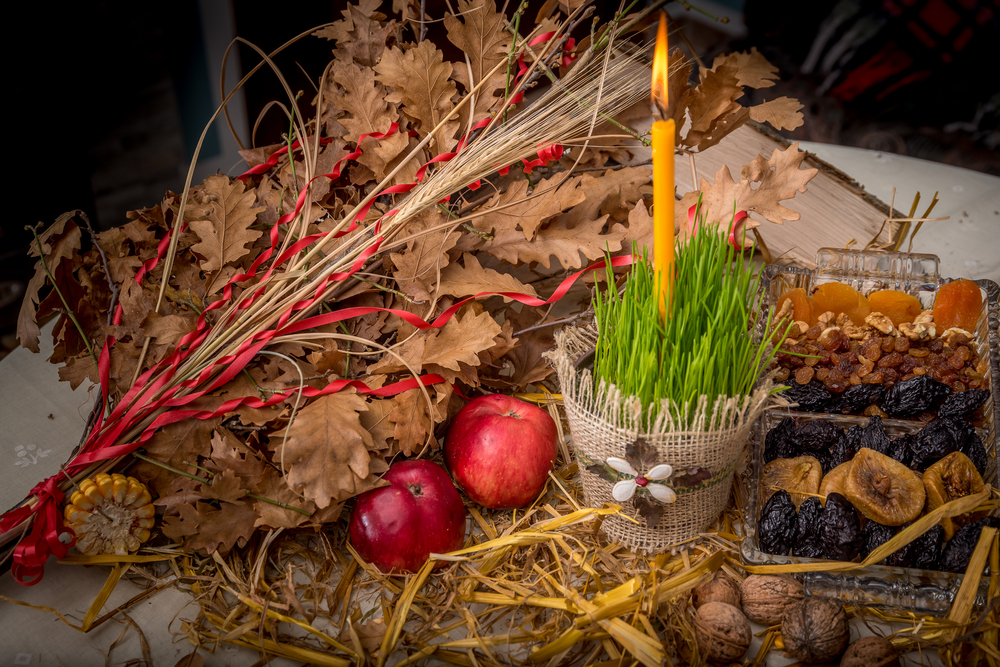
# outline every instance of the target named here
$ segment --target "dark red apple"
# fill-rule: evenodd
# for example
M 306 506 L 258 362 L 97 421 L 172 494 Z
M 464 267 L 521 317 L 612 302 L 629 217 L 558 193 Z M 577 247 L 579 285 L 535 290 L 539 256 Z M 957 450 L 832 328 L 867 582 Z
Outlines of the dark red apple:
M 446 463 L 453 475 L 470 499 L 487 508 L 521 508 L 534 500 L 543 488 L 557 455 L 557 432 L 555 423 L 547 411 L 533 405 L 502 394 L 493 394 L 474 399 L 460 410 L 453 420 L 444 447 Z
M 466 514 L 463 502 L 446 471 L 440 465 L 424 460 L 394 462 L 383 478 L 391 484 L 359 494 L 349 523 L 350 539 L 358 554 L 384 572 L 416 572 L 426 561 L 430 553 L 444 553 L 462 548 L 466 527 Z M 448 561 L 440 561 L 435 567 L 444 567 Z

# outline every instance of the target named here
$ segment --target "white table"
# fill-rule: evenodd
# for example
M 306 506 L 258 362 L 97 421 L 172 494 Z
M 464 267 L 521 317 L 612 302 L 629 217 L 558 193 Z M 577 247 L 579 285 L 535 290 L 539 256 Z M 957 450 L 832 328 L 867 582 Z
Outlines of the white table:
M 896 210 L 907 209 L 916 191 L 922 192 L 921 214 L 937 189 L 941 200 L 931 217 L 952 216 L 948 222 L 926 223 L 916 238 L 913 251 L 940 255 L 942 275 L 1000 280 L 1000 178 L 917 159 L 844 147 L 805 143 L 801 146 L 856 178 L 866 189 L 888 203 L 896 186 Z M 124 621 L 116 618 L 86 636 L 66 626 L 49 613 L 17 607 L 0 601 L 0 665 L 104 665 L 104 655 L 122 632 Z M 30 588 L 19 587 L 7 573 L 0 578 L 0 594 L 31 603 L 52 606 L 79 621 L 107 578 L 103 569 L 49 563 L 42 583 Z M 142 630 L 156 664 L 170 666 L 192 649 L 184 637 L 170 635 L 180 630 L 179 618 L 195 618 L 197 609 L 186 594 L 168 589 L 133 607 L 128 614 Z M 65 384 L 53 389 L 55 369 L 46 363 L 42 354 L 25 358 L 22 350 L 0 362 L 0 378 L 9 374 L 15 365 L 65 405 L 78 406 L 86 402 L 85 388 L 67 393 Z M 50 429 L 51 404 L 45 401 L 22 401 L 15 409 L 0 398 L 0 420 L 6 433 L 37 435 L 41 425 Z M 202 652 L 206 665 L 243 665 L 255 662 L 258 656 L 252 650 L 223 646 L 213 655 Z M 83 428 L 83 420 L 62 419 L 53 433 L 44 435 L 47 442 L 77 443 Z M 111 654 L 111 664 L 122 664 L 131 658 L 142 658 L 138 635 L 129 629 L 124 640 Z M 134 596 L 140 590 L 123 581 L 114 592 L 105 608 L 111 609 Z M 0 466 L 12 465 L 15 444 L 5 437 L 1 452 Z M 772 654 L 767 664 L 773 666 L 792 662 Z M 271 665 L 292 665 L 291 661 L 275 660 Z M 924 656 L 934 665 L 937 655 Z M 86 415 L 86 409 L 73 408 L 78 414 Z M 749 654 L 754 655 L 758 640 Z

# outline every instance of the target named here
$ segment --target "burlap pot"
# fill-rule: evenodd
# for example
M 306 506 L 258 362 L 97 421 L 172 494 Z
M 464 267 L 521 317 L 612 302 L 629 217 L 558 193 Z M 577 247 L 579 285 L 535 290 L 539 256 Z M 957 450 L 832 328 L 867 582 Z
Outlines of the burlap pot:
M 590 368 L 577 368 L 576 362 L 595 347 L 597 335 L 594 325 L 581 328 L 569 327 L 556 334 L 556 348 L 547 355 L 553 362 L 557 371 L 575 453 L 579 459 L 585 499 L 590 507 L 601 507 L 606 504 L 622 504 L 622 512 L 637 519 L 638 524 L 621 516 L 607 516 L 601 526 L 611 541 L 648 554 L 661 553 L 704 532 L 716 521 L 728 502 L 735 472 L 748 449 L 752 425 L 768 401 L 771 381 L 762 382 L 750 396 L 721 398 L 710 407 L 704 396 L 687 423 L 677 423 L 663 407 L 655 417 L 651 410 L 643 411 L 637 399 L 621 395 L 615 386 L 602 382 L 596 387 Z M 699 468 L 712 475 L 693 488 L 675 487 L 676 502 L 660 505 L 662 515 L 656 527 L 649 528 L 637 512 L 633 499 L 620 503 L 612 497 L 612 483 L 585 468 L 590 464 L 606 462 L 609 457 L 625 458 L 625 447 L 640 437 L 656 449 L 658 463 L 670 464 L 676 472 Z

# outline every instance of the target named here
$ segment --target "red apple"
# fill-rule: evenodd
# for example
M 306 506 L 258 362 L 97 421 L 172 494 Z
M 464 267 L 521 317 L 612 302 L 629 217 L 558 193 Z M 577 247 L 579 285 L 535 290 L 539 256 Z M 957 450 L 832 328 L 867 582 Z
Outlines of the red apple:
M 462 548 L 466 526 L 465 505 L 447 473 L 441 466 L 425 460 L 395 462 L 383 477 L 391 485 L 364 492 L 358 496 L 349 526 L 351 541 L 358 554 L 384 572 L 416 572 L 426 561 L 430 553 L 444 553 Z M 448 561 L 440 561 L 435 567 L 444 567 Z
M 514 508 L 526 506 L 542 491 L 557 454 L 557 431 L 555 423 L 546 410 L 502 394 L 494 394 L 476 398 L 460 410 L 453 420 L 445 442 L 444 450 L 447 466 L 470 499 L 487 508 Z

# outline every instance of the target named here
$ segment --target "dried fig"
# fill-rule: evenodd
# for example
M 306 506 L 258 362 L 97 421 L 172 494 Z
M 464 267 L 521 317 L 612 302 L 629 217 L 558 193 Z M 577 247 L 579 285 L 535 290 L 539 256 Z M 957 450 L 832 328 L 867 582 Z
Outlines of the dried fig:
M 730 663 L 740 659 L 746 652 L 752 642 L 752 631 L 749 621 L 738 608 L 723 602 L 713 601 L 705 604 L 698 609 L 694 618 L 694 623 L 699 650 L 708 662 L 717 664 Z
M 842 607 L 829 599 L 814 597 L 808 597 L 790 606 L 786 611 L 782 621 L 782 636 L 786 652 L 798 660 L 810 664 L 832 661 L 843 652 L 849 642 L 849 628 L 847 616 Z
M 709 602 L 717 601 L 740 607 L 740 586 L 721 570 L 715 573 L 713 578 L 695 588 L 692 593 L 692 604 L 696 610 Z
M 898 653 L 889 640 L 882 637 L 868 636 L 859 639 L 848 647 L 841 659 L 840 667 L 899 667 L 900 663 Z
M 833 492 L 844 494 L 844 482 L 854 460 L 852 460 L 842 463 L 834 468 L 823 477 L 820 485 L 819 494 L 824 497 L 824 503 L 826 497 Z
M 741 598 L 744 612 L 749 619 L 760 624 L 770 626 L 780 623 L 787 608 L 804 597 L 804 590 L 802 584 L 789 575 L 751 575 L 746 578 L 741 586 Z
M 802 492 L 814 494 L 818 493 L 822 472 L 822 464 L 813 456 L 802 456 L 791 459 L 777 459 L 765 465 L 762 475 L 762 482 L 765 501 L 777 490 L 785 490 L 789 492 L 793 503 L 797 509 L 808 496 L 795 492 Z
M 844 494 L 857 510 L 869 519 L 888 526 L 899 526 L 918 517 L 923 509 L 926 493 L 920 477 L 914 472 L 894 459 L 867 448 L 862 448 L 855 457 L 844 483 Z
M 970 459 L 960 452 L 953 452 L 927 468 L 922 479 L 926 492 L 926 511 L 930 512 L 950 501 L 969 495 L 982 492 L 984 488 L 983 480 Z M 985 515 L 972 513 L 943 519 L 940 523 L 944 530 L 946 539 L 951 539 L 958 528 Z

